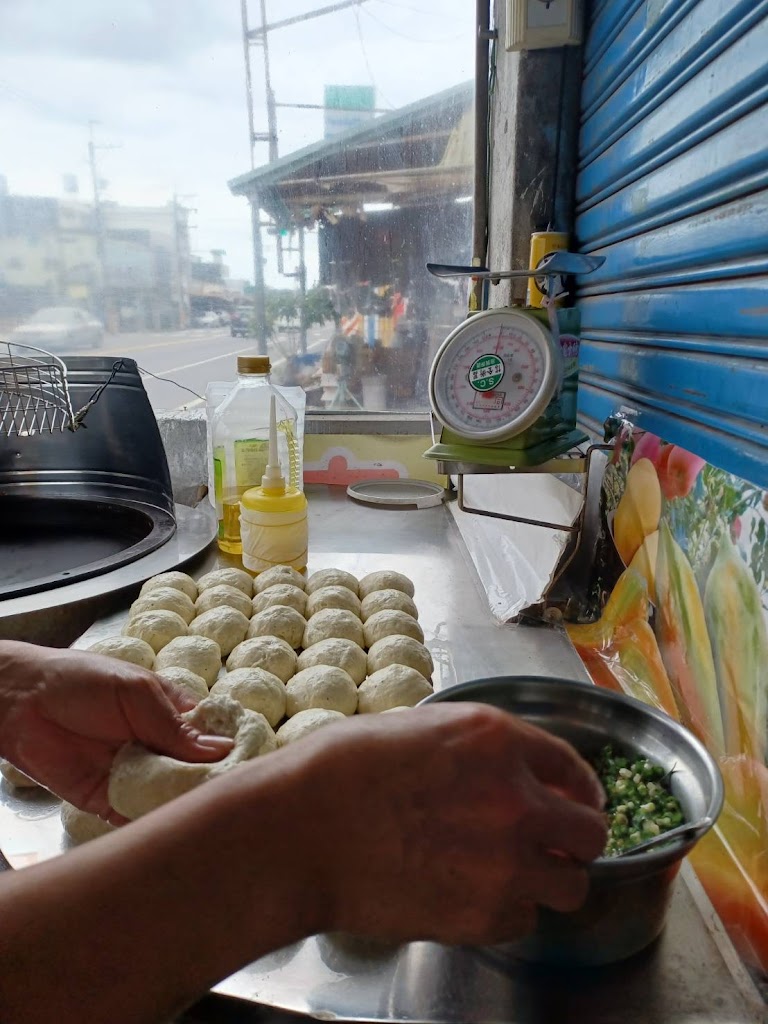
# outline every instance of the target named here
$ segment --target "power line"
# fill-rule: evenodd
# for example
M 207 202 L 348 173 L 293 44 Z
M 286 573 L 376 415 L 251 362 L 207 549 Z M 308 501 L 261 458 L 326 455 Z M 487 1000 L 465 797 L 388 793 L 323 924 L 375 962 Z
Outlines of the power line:
M 412 42 L 420 44 L 426 44 L 443 45 L 446 43 L 456 41 L 465 37 L 465 33 L 460 33 L 451 37 L 437 38 L 419 38 L 400 31 L 387 24 L 375 15 L 370 10 L 366 9 L 363 11 L 376 23 L 394 35 Z

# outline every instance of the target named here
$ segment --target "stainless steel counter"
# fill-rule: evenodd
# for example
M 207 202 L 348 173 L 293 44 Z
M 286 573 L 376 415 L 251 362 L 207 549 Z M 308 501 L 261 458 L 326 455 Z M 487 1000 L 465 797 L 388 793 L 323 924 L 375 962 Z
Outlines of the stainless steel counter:
M 354 940 L 345 936 L 317 936 L 263 958 L 222 982 L 209 997 L 182 1017 L 184 1024 L 288 1021 L 290 1013 L 308 1014 L 323 1020 L 423 1022 L 455 1024 L 749 1024 L 768 1019 L 761 1002 L 693 875 L 685 869 L 678 882 L 667 928 L 653 948 L 623 964 L 591 971 L 567 972 L 526 968 L 501 949 L 449 948 L 418 942 L 397 949 Z M 450 514 L 445 508 L 400 512 L 361 507 L 351 502 L 342 491 L 309 489 L 311 570 L 336 566 L 360 575 L 387 567 L 405 572 L 414 580 L 421 621 L 436 664 L 435 683 L 439 689 L 471 678 L 504 674 L 537 674 L 584 679 L 584 668 L 562 633 L 543 627 L 496 625 Z M 24 815 L 28 846 L 45 841 L 49 856 L 63 848 L 57 817 L 42 801 L 37 812 Z M 76 644 L 84 647 L 121 629 L 125 610 L 96 623 Z M 229 561 L 211 550 L 185 567 L 195 575 Z M 0 827 L 7 833 L 13 803 L 3 783 Z M 23 862 L 24 850 L 18 845 L 9 852 Z

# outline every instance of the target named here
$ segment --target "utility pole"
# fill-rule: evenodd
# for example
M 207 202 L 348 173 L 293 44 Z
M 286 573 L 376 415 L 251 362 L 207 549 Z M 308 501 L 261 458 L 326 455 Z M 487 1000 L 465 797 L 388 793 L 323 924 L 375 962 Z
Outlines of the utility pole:
M 97 272 L 96 311 L 100 319 L 106 323 L 107 309 L 106 293 L 107 287 L 106 254 L 105 233 L 101 200 L 101 194 L 96 155 L 97 148 L 94 138 L 94 127 L 97 122 L 89 119 L 89 141 L 88 146 L 89 160 L 92 182 L 97 260 Z
M 176 286 L 178 313 L 178 328 L 183 329 L 188 326 L 190 315 L 189 292 L 187 285 L 189 273 L 189 227 L 186 215 L 190 212 L 196 212 L 193 208 L 182 206 L 179 200 L 194 198 L 190 193 L 183 196 L 174 193 L 173 200 L 173 218 L 174 244 L 176 260 Z M 185 214 L 183 222 L 184 237 L 182 238 L 181 214 Z

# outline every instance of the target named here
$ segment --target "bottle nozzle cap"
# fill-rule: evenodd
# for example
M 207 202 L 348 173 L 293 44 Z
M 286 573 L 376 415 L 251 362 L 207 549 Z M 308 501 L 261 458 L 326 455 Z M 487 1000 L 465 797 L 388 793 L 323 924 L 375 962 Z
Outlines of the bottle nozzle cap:
M 269 357 L 259 356 L 239 356 L 237 359 L 237 372 L 240 374 L 268 374 L 271 370 L 271 363 Z

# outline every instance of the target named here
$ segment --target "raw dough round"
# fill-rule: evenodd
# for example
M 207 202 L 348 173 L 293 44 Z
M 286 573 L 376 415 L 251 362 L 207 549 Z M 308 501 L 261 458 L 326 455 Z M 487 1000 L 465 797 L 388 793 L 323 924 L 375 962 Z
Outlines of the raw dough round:
M 196 614 L 194 602 L 181 590 L 168 587 L 159 587 L 148 591 L 145 595 L 138 598 L 130 607 L 129 616 L 132 618 L 142 613 L 151 611 L 166 610 L 174 612 L 182 617 L 187 625 Z
M 412 598 L 402 591 L 391 588 L 373 591 L 363 598 L 361 605 L 361 617 L 364 623 L 372 615 L 379 611 L 386 610 L 398 610 L 411 615 L 414 619 L 418 619 L 418 609 Z
M 392 589 L 401 591 L 412 598 L 414 594 L 414 584 L 407 576 L 392 570 L 383 570 L 368 574 L 359 583 L 359 594 L 361 598 L 365 598 L 371 593 L 377 590 Z
M 345 715 L 353 715 L 358 707 L 357 688 L 351 677 L 341 669 L 327 666 L 313 666 L 297 673 L 287 684 L 286 689 L 287 701 L 286 712 L 289 718 L 302 711 L 312 708 L 321 708 L 338 711 Z
M 376 642 L 369 649 L 367 659 L 368 674 L 372 674 L 392 664 L 398 664 L 413 668 L 420 672 L 430 682 L 434 667 L 432 657 L 428 649 L 420 642 L 409 636 L 396 634 L 387 636 Z
M 104 655 L 135 664 L 146 669 L 151 669 L 155 662 L 155 653 L 152 647 L 145 641 L 134 637 L 123 636 L 107 637 L 95 643 L 88 650 L 92 652 Z
M 283 639 L 294 649 L 301 647 L 302 641 L 307 623 L 304 617 L 293 608 L 277 605 L 255 614 L 250 621 L 247 632 L 248 639 L 264 636 L 273 636 Z
M 16 788 L 43 788 L 33 779 L 27 775 L 8 761 L 2 760 L 0 763 L 0 773 L 8 784 Z
M 278 746 L 284 746 L 301 738 L 327 725 L 346 720 L 347 716 L 338 711 L 322 708 L 311 708 L 299 712 L 283 724 L 277 732 L 277 738 Z
M 220 677 L 211 689 L 211 695 L 223 694 L 236 700 L 247 709 L 261 713 L 273 728 L 278 724 L 285 715 L 286 707 L 286 687 L 280 679 L 270 672 L 254 667 L 233 670 Z
M 423 644 L 424 634 L 418 622 L 411 616 L 404 612 L 393 610 L 382 610 L 371 615 L 365 622 L 364 629 L 365 645 L 369 648 L 382 639 L 388 636 L 395 635 L 409 636 Z
M 220 584 L 208 588 L 200 595 L 195 603 L 195 614 L 200 615 L 219 607 L 231 607 L 237 610 L 249 618 L 252 613 L 251 598 L 245 594 L 242 590 L 227 584 Z
M 181 591 L 194 602 L 198 594 L 198 587 L 192 577 L 185 573 L 177 571 L 170 571 L 150 578 L 142 585 L 139 596 L 143 596 L 148 592 L 160 587 L 170 587 Z
M 303 648 L 308 648 L 321 641 L 332 638 L 341 638 L 350 640 L 362 647 L 364 646 L 363 626 L 359 618 L 351 612 L 337 609 L 326 609 L 319 612 L 308 621 L 303 638 Z
M 277 565 L 255 576 L 254 593 L 259 594 L 275 584 L 283 584 L 292 585 L 304 591 L 306 581 L 304 575 L 289 566 Z
M 209 690 L 207 682 L 199 675 L 186 668 L 180 667 L 168 667 L 156 672 L 158 676 L 182 689 L 186 694 L 196 698 L 198 702 L 208 696 Z
M 96 815 L 82 810 L 67 801 L 62 801 L 60 815 L 63 828 L 69 838 L 76 844 L 81 844 L 115 831 L 115 827 Z
M 181 616 L 174 612 L 165 610 L 144 612 L 130 619 L 123 628 L 123 635 L 145 640 L 153 649 L 157 655 L 170 641 L 180 636 L 186 636 L 188 631 L 188 625 Z
M 221 650 L 216 642 L 199 634 L 173 639 L 158 655 L 155 662 L 155 671 L 172 667 L 186 668 L 203 678 L 210 688 L 221 669 Z
M 349 611 L 360 618 L 361 606 L 359 598 L 346 586 L 333 585 L 318 588 L 312 592 L 307 601 L 307 608 L 306 613 L 308 618 L 320 611 L 327 609 L 337 609 Z
M 233 586 L 251 598 L 253 591 L 253 577 L 245 570 L 234 567 L 226 567 L 213 570 L 201 577 L 197 582 L 198 590 L 200 594 L 216 586 L 224 585 Z
M 272 585 L 254 597 L 252 603 L 252 613 L 256 614 L 274 606 L 284 606 L 292 608 L 305 617 L 307 597 L 303 590 L 291 584 L 281 584 Z
M 273 636 L 263 636 L 252 639 L 247 639 L 232 652 L 226 662 L 226 668 L 230 672 L 240 668 L 257 667 L 273 674 L 285 683 L 296 673 L 297 659 L 296 653 L 286 641 Z
M 354 595 L 358 596 L 358 580 L 351 573 L 338 569 L 324 569 L 313 573 L 308 579 L 306 585 L 306 592 L 310 595 L 320 588 L 331 586 L 341 586 L 350 589 Z
M 220 606 L 198 615 L 189 625 L 189 635 L 200 635 L 216 642 L 221 650 L 221 657 L 226 658 L 238 644 L 242 643 L 245 638 L 249 623 L 248 617 L 236 609 L 228 606 Z
M 390 665 L 369 676 L 358 690 L 358 709 L 360 714 L 381 712 L 398 707 L 413 707 L 433 692 L 433 688 L 418 671 L 410 667 L 399 665 Z
M 329 638 L 315 644 L 301 653 L 298 659 L 298 669 L 301 670 L 319 665 L 341 668 L 350 675 L 357 686 L 365 679 L 368 670 L 366 653 L 358 644 L 350 640 L 338 638 Z
M 111 768 L 108 795 L 111 806 L 120 814 L 130 819 L 135 819 L 205 782 L 240 766 L 243 762 L 276 749 L 277 743 L 274 732 L 264 716 L 256 712 L 245 710 L 237 701 L 225 696 L 210 696 L 182 717 L 204 733 L 229 736 L 234 739 L 234 747 L 223 759 L 210 763 L 192 763 L 153 753 L 138 744 L 128 744 L 118 751 Z

